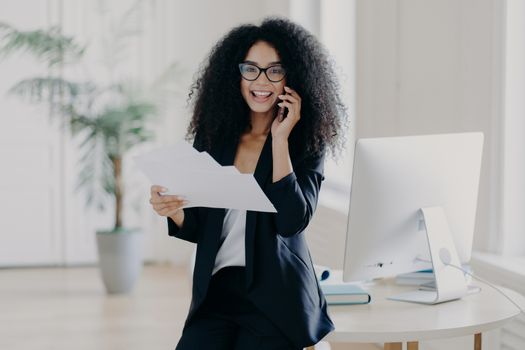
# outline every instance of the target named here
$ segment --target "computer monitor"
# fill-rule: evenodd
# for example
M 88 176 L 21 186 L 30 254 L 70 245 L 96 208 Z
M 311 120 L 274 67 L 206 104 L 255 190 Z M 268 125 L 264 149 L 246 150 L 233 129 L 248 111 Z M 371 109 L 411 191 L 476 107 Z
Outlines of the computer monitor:
M 447 262 L 458 265 L 470 261 L 475 221 L 483 142 L 483 134 L 479 132 L 359 139 L 356 143 L 345 248 L 343 278 L 345 282 L 367 280 L 426 269 L 433 268 L 436 278 L 441 277 L 441 288 L 445 291 L 444 284 L 462 284 L 460 277 L 464 279 L 462 271 L 451 272 Z M 416 301 L 433 303 L 443 301 L 445 293 L 440 295 L 416 296 Z M 454 293 L 449 293 L 448 300 L 460 297 L 465 290 L 463 285 Z

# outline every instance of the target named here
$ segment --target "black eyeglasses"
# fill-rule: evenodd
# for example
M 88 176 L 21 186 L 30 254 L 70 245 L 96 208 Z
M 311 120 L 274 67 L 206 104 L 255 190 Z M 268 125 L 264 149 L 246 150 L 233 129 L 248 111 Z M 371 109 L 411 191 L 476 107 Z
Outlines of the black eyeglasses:
M 286 70 L 280 65 L 276 65 L 270 66 L 266 68 L 261 68 L 253 64 L 247 63 L 240 63 L 239 66 L 240 71 L 243 78 L 250 81 L 254 81 L 260 76 L 261 72 L 264 72 L 269 81 L 274 82 L 278 82 L 284 79 L 286 75 Z

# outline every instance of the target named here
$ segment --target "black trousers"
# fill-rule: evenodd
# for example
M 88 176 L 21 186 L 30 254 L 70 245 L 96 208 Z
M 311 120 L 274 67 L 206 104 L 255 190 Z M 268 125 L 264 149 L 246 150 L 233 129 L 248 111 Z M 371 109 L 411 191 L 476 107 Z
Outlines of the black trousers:
M 245 267 L 239 266 L 227 266 L 222 268 L 212 276 L 206 299 L 197 312 L 194 318 L 184 330 L 175 350 L 303 350 L 295 347 L 273 323 L 245 297 Z

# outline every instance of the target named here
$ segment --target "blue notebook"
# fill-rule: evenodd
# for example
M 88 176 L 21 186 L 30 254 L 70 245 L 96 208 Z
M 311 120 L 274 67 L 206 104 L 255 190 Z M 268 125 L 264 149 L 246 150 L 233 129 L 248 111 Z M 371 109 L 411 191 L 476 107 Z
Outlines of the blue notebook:
M 371 302 L 371 296 L 367 292 L 356 284 L 344 283 L 336 283 L 326 284 L 320 283 L 320 286 L 323 293 L 324 294 L 328 304 L 338 305 L 351 304 L 366 304 Z

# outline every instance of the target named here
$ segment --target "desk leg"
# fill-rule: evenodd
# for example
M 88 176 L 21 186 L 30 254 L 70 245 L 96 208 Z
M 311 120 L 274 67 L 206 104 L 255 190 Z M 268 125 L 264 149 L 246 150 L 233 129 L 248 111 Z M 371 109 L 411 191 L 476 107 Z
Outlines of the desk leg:
M 482 338 L 481 333 L 478 333 L 474 335 L 474 350 L 481 350 L 482 348 Z
M 420 349 L 418 347 L 418 342 L 416 341 L 412 341 L 414 342 L 407 342 L 407 350 L 416 350 Z
M 397 342 L 393 343 L 384 343 L 384 350 L 402 350 L 402 343 L 400 342 Z

